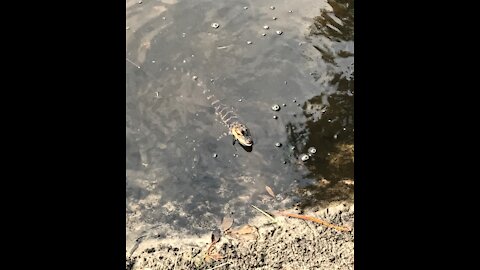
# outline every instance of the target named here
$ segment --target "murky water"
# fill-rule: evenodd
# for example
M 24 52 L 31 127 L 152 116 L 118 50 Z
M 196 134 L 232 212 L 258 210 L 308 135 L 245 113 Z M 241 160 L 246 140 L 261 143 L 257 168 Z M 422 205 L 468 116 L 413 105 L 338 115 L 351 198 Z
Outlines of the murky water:
M 339 199 L 353 199 L 353 187 L 344 183 L 344 179 L 353 180 L 353 1 L 324 2 L 307 0 L 237 1 L 188 0 L 138 1 L 127 0 L 126 40 L 127 44 L 126 61 L 126 140 L 127 236 L 128 242 L 143 234 L 167 237 L 182 234 L 204 233 L 216 227 L 224 215 L 232 215 L 239 225 L 255 214 L 252 204 L 266 210 L 280 209 L 297 203 L 304 206 L 323 203 Z M 255 143 L 251 152 L 232 144 L 232 138 L 206 97 L 212 94 L 231 109 L 251 130 Z M 265 186 L 269 186 L 278 195 L 273 199 L 266 191 Z M 302 161 L 302 154 L 308 155 L 308 160 Z M 276 103 L 281 110 L 271 110 Z

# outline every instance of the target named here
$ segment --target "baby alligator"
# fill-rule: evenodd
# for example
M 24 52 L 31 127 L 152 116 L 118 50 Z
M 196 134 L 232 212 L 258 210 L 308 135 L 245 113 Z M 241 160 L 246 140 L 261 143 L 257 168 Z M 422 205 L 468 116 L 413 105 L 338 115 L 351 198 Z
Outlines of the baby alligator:
M 220 100 L 216 99 L 214 95 L 208 95 L 206 100 L 213 100 L 210 105 L 214 106 L 216 115 L 218 115 L 224 125 L 227 126 L 230 135 L 233 135 L 233 144 L 234 146 L 237 140 L 241 145 L 248 147 L 253 146 L 253 139 L 247 126 L 241 122 L 236 114 L 225 105 L 220 102 Z M 197 86 L 204 88 L 203 93 L 205 95 L 210 92 L 210 89 L 203 87 L 203 82 L 198 80 L 198 76 L 193 76 L 193 79 L 197 81 Z
M 220 100 L 216 99 L 214 95 L 207 96 L 207 100 L 214 99 L 214 101 L 210 104 L 215 107 L 215 112 L 221 119 L 223 124 L 226 125 L 229 131 L 229 134 L 233 135 L 233 144 L 234 146 L 237 140 L 242 146 L 251 147 L 253 144 L 253 139 L 247 126 L 241 122 L 236 114 L 225 105 L 220 102 Z M 204 88 L 203 93 L 205 95 L 210 92 L 210 89 L 203 87 L 203 83 L 200 79 L 199 81 L 197 76 L 193 76 L 193 80 L 197 81 L 197 86 Z M 133 62 L 127 58 L 127 61 L 132 64 L 136 67 L 140 69 L 141 67 Z M 143 70 L 149 77 L 155 78 L 154 76 Z M 187 75 L 191 73 L 188 72 Z M 183 67 L 181 70 L 183 71 Z

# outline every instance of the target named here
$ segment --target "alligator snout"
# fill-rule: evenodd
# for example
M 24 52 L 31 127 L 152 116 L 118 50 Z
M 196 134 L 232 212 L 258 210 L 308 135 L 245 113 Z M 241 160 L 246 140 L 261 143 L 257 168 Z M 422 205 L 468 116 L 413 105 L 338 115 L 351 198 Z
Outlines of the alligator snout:
M 253 144 L 253 140 L 250 138 L 244 138 L 246 139 L 242 142 L 239 143 L 241 143 L 245 146 L 252 146 Z

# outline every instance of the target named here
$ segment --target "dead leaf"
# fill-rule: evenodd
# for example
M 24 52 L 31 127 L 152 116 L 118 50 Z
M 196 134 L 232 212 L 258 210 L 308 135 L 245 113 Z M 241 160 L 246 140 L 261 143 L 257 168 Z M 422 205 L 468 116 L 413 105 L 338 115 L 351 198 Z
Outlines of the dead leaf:
M 215 243 L 219 241 L 221 237 L 221 232 L 217 229 L 213 231 L 212 234 L 211 239 L 212 243 Z
M 223 232 L 225 232 L 230 229 L 233 224 L 233 218 L 229 217 L 225 216 L 227 217 L 224 217 L 221 226 L 220 224 L 220 228 L 221 228 Z
M 212 260 L 217 261 L 218 261 L 224 258 L 221 254 L 217 253 L 213 254 L 207 254 L 204 259 L 206 262 L 210 263 Z
M 257 239 L 257 228 L 249 225 L 245 225 L 239 229 L 230 231 L 230 235 L 234 237 L 235 238 L 242 240 L 253 240 Z
M 240 234 L 250 234 L 256 232 L 256 228 L 252 226 L 248 225 L 246 225 L 244 226 L 235 232 L 235 233 Z
M 351 228 L 343 226 L 338 226 L 327 222 L 318 218 L 310 216 L 295 214 L 293 213 L 279 212 L 279 214 L 290 217 L 297 218 L 301 219 L 315 222 L 323 225 L 327 227 L 335 229 L 339 231 L 351 231 Z
M 270 195 L 275 198 L 275 195 L 273 191 L 269 186 L 265 186 L 266 190 L 268 193 Z
M 217 261 L 218 260 L 224 258 L 218 253 L 214 253 L 215 248 L 215 244 L 219 242 L 220 238 L 220 230 L 217 229 L 213 231 L 211 237 L 211 242 L 208 248 L 204 258 L 205 261 L 209 261 L 212 259 Z

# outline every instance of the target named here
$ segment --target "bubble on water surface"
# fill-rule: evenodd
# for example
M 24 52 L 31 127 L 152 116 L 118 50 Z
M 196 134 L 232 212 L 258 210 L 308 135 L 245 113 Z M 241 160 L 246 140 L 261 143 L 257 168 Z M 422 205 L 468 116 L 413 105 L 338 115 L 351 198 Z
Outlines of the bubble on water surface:
M 275 104 L 270 108 L 274 111 L 279 111 L 280 110 L 280 106 L 276 104 Z

